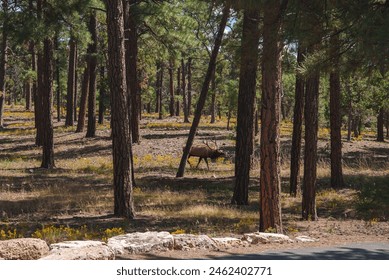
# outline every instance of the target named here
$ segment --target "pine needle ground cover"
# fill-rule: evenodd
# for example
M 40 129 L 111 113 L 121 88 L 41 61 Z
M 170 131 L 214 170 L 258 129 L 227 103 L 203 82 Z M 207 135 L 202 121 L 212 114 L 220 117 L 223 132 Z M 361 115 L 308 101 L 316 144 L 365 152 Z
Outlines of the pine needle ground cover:
M 189 128 L 180 119 L 170 118 L 160 121 L 152 116 L 146 116 L 142 121 L 142 142 L 133 146 L 136 183 L 134 191 L 137 218 L 129 222 L 113 217 L 112 165 L 110 132 L 108 124 L 99 126 L 96 138 L 86 139 L 84 133 L 75 133 L 75 127 L 64 127 L 64 123 L 55 123 L 55 153 L 56 169 L 49 171 L 40 168 L 41 148 L 35 146 L 33 119 L 33 114 L 17 108 L 7 108 L 5 118 L 8 126 L 0 132 L 0 239 L 44 235 L 47 240 L 65 240 L 77 238 L 103 239 L 115 233 L 151 230 L 207 234 L 213 236 L 233 236 L 257 230 L 259 215 L 259 161 L 255 158 L 252 172 L 248 206 L 234 206 L 230 204 L 233 188 L 235 131 L 227 131 L 225 120 L 220 120 L 215 124 L 209 125 L 209 120 L 204 120 L 196 137 L 197 142 L 216 139 L 220 149 L 227 153 L 225 157 L 210 163 L 210 170 L 203 162 L 197 169 L 188 165 L 185 178 L 176 179 L 175 175 Z M 291 136 L 290 123 L 284 123 L 282 129 L 282 208 L 286 234 L 299 235 L 306 233 L 329 240 L 347 238 L 354 240 L 365 240 L 369 238 L 385 238 L 389 232 L 388 222 L 389 216 L 389 170 L 388 166 L 389 142 L 379 143 L 374 141 L 374 136 L 367 133 L 360 139 L 344 143 L 344 169 L 347 188 L 340 190 L 329 189 L 329 175 L 328 130 L 321 129 L 319 136 L 318 189 L 317 198 L 319 222 L 301 221 L 301 197 L 289 197 L 289 160 Z M 191 159 L 191 166 L 197 165 L 197 159 Z

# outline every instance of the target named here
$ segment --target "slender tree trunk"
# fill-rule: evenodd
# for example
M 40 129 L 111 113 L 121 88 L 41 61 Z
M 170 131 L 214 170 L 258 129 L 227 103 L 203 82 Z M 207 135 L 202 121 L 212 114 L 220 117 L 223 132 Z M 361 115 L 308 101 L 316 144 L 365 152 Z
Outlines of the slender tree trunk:
M 187 86 L 187 97 L 188 97 L 187 101 L 188 117 L 190 117 L 192 113 L 191 106 L 192 108 L 192 58 L 190 57 L 188 58 L 187 67 L 188 71 L 187 77 L 188 81 Z
M 78 57 L 77 44 L 76 46 L 76 50 L 75 59 L 76 63 L 75 72 L 74 92 L 74 110 L 73 108 L 74 114 L 74 120 L 75 122 L 78 121 L 77 115 L 78 101 L 78 73 L 77 69 Z
M 295 103 L 294 107 L 293 128 L 291 154 L 290 181 L 290 194 L 295 197 L 299 193 L 301 192 L 300 179 L 301 150 L 302 128 L 303 121 L 304 101 L 305 80 L 296 70 Z M 298 67 L 302 65 L 304 58 L 304 52 L 301 45 L 298 48 L 298 54 L 297 59 Z
M 175 107 L 174 89 L 174 72 L 173 74 L 174 65 L 172 59 L 169 63 L 169 84 L 170 100 L 169 107 L 170 117 L 173 117 L 175 114 L 175 110 L 174 105 Z
M 124 12 L 125 35 L 126 39 L 125 41 L 126 57 L 126 77 L 128 89 L 127 88 L 129 104 L 130 119 L 130 128 L 132 136 L 132 143 L 140 143 L 140 130 L 139 126 L 140 116 L 140 105 L 138 101 L 140 92 L 140 87 L 138 79 L 138 68 L 137 64 L 138 50 L 138 38 L 137 29 L 138 29 L 135 18 L 135 14 L 133 10 L 138 0 L 131 0 L 129 1 L 123 0 Z
M 50 169 L 55 167 L 54 160 L 54 148 L 53 125 L 52 115 L 53 83 L 53 64 L 54 60 L 53 55 L 53 51 L 54 47 L 52 39 L 46 38 L 44 41 L 44 50 L 43 48 L 44 57 L 42 66 L 41 71 L 43 71 L 42 105 L 42 109 L 43 116 L 42 120 L 43 128 L 42 130 L 43 134 L 43 148 L 42 163 L 40 167 Z
M 90 82 L 89 84 L 90 73 L 89 69 L 87 64 L 87 66 L 84 71 L 83 75 L 81 91 L 81 96 L 79 113 L 77 127 L 76 132 L 83 132 L 85 127 L 85 123 L 86 113 L 87 103 L 89 92 L 89 88 Z
M 263 232 L 271 228 L 280 234 L 282 231 L 281 209 L 280 194 L 281 189 L 280 166 L 280 112 L 282 83 L 281 54 L 283 49 L 281 36 L 282 30 L 282 18 L 287 1 L 265 1 L 264 8 L 263 46 L 262 77 L 262 95 L 261 118 L 261 131 L 260 154 L 261 167 L 260 172 L 260 223 L 259 230 Z
M 98 123 L 103 125 L 104 121 L 104 114 L 106 109 L 104 103 L 106 95 L 105 78 L 105 70 L 104 66 L 101 66 L 100 69 L 100 86 L 99 105 Z
M 389 110 L 387 110 L 385 115 L 386 115 L 385 121 L 386 131 L 386 138 L 388 138 L 389 140 Z
M 188 114 L 188 104 L 187 100 L 186 83 L 186 69 L 184 61 L 184 59 L 181 59 L 182 76 L 181 74 L 182 81 L 181 85 L 182 89 L 181 89 L 183 96 L 183 105 L 184 119 L 184 123 L 189 123 Z
M 179 98 L 180 95 L 181 87 L 181 69 L 182 68 L 178 67 L 177 72 L 177 85 L 176 94 Z M 176 106 L 176 111 L 175 109 L 176 116 L 180 116 L 180 102 L 178 98 L 177 97 Z
M 317 168 L 317 152 L 318 130 L 318 112 L 319 80 L 320 78 L 319 71 L 316 70 L 311 76 L 307 78 L 306 86 L 305 103 L 305 143 L 304 166 L 303 192 L 302 209 L 302 218 L 306 220 L 317 220 L 316 201 L 316 190 Z
M 161 84 L 160 80 L 161 76 L 160 74 L 162 66 L 161 65 L 162 63 L 158 61 L 156 64 L 156 82 L 155 87 L 156 95 L 155 112 L 155 113 L 159 113 L 159 112 L 161 108 L 161 103 L 160 105 L 161 99 L 160 95 L 162 91 L 160 89 L 160 84 Z
M 211 79 L 212 73 L 215 69 L 216 61 L 218 55 L 227 21 L 229 16 L 230 10 L 230 4 L 226 3 L 223 9 L 221 21 L 218 28 L 218 32 L 215 39 L 215 43 L 212 52 L 207 70 L 202 88 L 196 108 L 193 121 L 191 127 L 186 145 L 183 152 L 178 171 L 177 172 L 176 177 L 183 177 L 187 160 L 188 160 L 189 152 L 192 146 L 195 135 L 200 121 L 202 110 L 203 110 Z
M 43 93 L 44 89 L 43 72 L 43 68 L 44 64 L 42 51 L 39 50 L 36 57 L 36 61 L 31 62 L 36 66 L 37 76 L 37 88 L 34 107 L 35 113 L 36 140 L 36 146 L 43 146 L 43 129 L 44 131 L 43 122 Z M 42 19 L 42 0 L 37 0 L 37 19 L 40 20 Z M 35 47 L 33 43 L 32 50 L 35 53 Z M 33 61 L 35 56 L 33 54 Z
M 214 70 L 213 74 L 212 72 L 211 87 L 211 94 L 212 92 L 211 99 L 211 109 L 210 107 L 211 115 L 211 119 L 210 123 L 212 124 L 215 123 L 216 119 L 216 82 L 216 70 Z
M 384 109 L 382 107 L 379 109 L 379 113 L 377 117 L 377 141 L 382 142 L 384 142 L 385 141 L 384 136 Z
M 59 62 L 59 58 L 57 57 L 55 60 L 54 66 L 55 72 L 55 77 L 57 86 L 56 89 L 56 103 L 57 111 L 57 122 L 60 122 L 61 120 L 61 86 Z M 59 50 L 59 39 L 57 35 L 57 33 L 54 38 L 54 49 L 57 53 Z
M 0 58 L 0 129 L 4 127 L 3 117 L 4 111 L 4 107 L 6 91 L 5 79 L 7 63 L 7 56 L 8 34 L 8 0 L 3 0 L 2 3 L 3 15 L 4 15 L 3 19 L 2 38 L 0 49 L 1 53 Z
M 342 123 L 341 108 L 341 88 L 340 81 L 339 58 L 339 40 L 338 36 L 332 36 L 331 41 L 331 55 L 333 58 L 333 69 L 330 73 L 330 125 L 331 133 L 330 131 L 331 139 L 330 137 L 331 151 L 330 157 L 331 161 L 331 187 L 337 189 L 341 189 L 344 185 L 342 165 L 342 150 L 341 127 Z
M 27 111 L 31 111 L 32 109 L 32 82 L 30 80 L 25 82 L 25 87 L 24 85 L 25 90 L 26 108 Z
M 127 88 L 125 74 L 125 56 L 124 39 L 123 8 L 121 0 L 113 0 L 111 1 L 106 1 L 108 33 L 108 74 L 111 100 L 113 153 L 114 177 L 114 214 L 129 219 L 134 218 L 135 214 L 133 203 L 133 185 L 131 173 L 132 160 L 131 155 L 131 136 L 129 126 L 127 98 Z
M 158 105 L 159 103 L 159 111 L 158 109 L 159 117 L 157 117 L 161 120 L 163 117 L 163 82 L 164 66 L 161 62 L 160 69 L 159 76 L 160 74 L 158 90 L 159 90 L 159 95 L 158 93 L 159 100 Z
M 89 46 L 88 50 L 89 76 L 89 83 L 88 106 L 88 125 L 87 130 L 86 137 L 96 137 L 96 87 L 97 65 L 97 45 L 98 41 L 97 36 L 97 21 L 96 12 L 93 12 L 90 17 L 89 28 L 89 32 L 91 33 L 92 41 Z
M 256 83 L 258 63 L 258 50 L 259 40 L 261 33 L 259 27 L 259 10 L 244 11 L 242 44 L 241 49 L 241 58 L 238 103 L 237 130 L 235 155 L 235 187 L 231 203 L 239 205 L 248 205 L 248 194 L 250 174 L 250 167 L 254 134 L 253 130 L 254 126 Z
M 75 90 L 76 77 L 75 72 L 76 74 L 76 43 L 74 37 L 72 36 L 69 41 L 69 61 L 68 68 L 67 91 L 66 115 L 65 126 L 73 126 L 74 124 L 74 111 L 75 105 L 74 107 L 75 99 L 75 94 L 74 90 Z

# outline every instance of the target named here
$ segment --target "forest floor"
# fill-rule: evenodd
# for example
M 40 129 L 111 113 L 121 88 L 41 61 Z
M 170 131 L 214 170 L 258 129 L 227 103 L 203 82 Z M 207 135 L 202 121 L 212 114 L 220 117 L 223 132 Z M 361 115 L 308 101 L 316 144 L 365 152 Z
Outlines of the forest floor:
M 159 121 L 153 116 L 144 116 L 141 125 L 142 142 L 133 146 L 136 186 L 134 190 L 135 206 L 137 217 L 130 222 L 113 217 L 112 165 L 109 122 L 98 126 L 96 138 L 85 138 L 85 133 L 75 133 L 75 127 L 64 127 L 63 122 L 55 123 L 55 170 L 40 169 L 41 148 L 34 146 L 35 132 L 32 112 L 24 112 L 21 107 L 7 108 L 5 114 L 5 127 L 0 133 L 0 238 L 40 236 L 50 243 L 62 240 L 83 238 L 102 239 L 122 232 L 167 231 L 175 233 L 206 234 L 210 236 L 236 236 L 257 230 L 259 215 L 259 162 L 255 159 L 249 193 L 250 205 L 237 207 L 230 204 L 233 188 L 234 160 L 234 131 L 227 131 L 225 121 L 220 120 L 215 124 L 209 124 L 209 119 L 203 118 L 195 142 L 216 140 L 220 149 L 226 153 L 226 157 L 210 164 L 210 170 L 203 161 L 198 169 L 188 166 L 184 178 L 175 178 L 182 151 L 190 126 L 183 123 L 181 118 L 167 118 Z M 235 248 L 229 253 L 250 252 L 280 247 L 284 248 L 340 244 L 365 241 L 389 241 L 389 142 L 377 143 L 373 132 L 366 131 L 360 138 L 343 143 L 344 170 L 346 187 L 340 190 L 330 189 L 329 148 L 329 130 L 324 128 L 319 130 L 319 150 L 317 198 L 318 221 L 301 221 L 301 197 L 290 197 L 288 187 L 292 123 L 283 123 L 281 128 L 282 184 L 282 209 L 284 232 L 290 236 L 307 235 L 320 240 L 312 244 L 264 245 L 259 248 Z M 181 258 L 177 252 L 159 253 L 159 258 Z M 191 159 L 192 166 L 197 164 L 196 159 Z M 206 253 L 198 253 L 201 258 Z

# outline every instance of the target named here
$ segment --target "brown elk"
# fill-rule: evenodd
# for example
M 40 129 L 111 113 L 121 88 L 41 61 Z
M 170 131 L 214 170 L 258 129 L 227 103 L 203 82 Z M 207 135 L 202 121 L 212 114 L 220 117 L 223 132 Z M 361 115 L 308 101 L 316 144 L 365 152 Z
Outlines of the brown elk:
M 205 145 L 195 145 L 191 147 L 188 158 L 188 162 L 190 165 L 189 159 L 191 156 L 194 157 L 199 157 L 199 160 L 196 167 L 197 169 L 202 159 L 204 159 L 207 165 L 209 171 L 209 167 L 207 159 L 209 158 L 213 160 L 214 159 L 225 156 L 225 153 L 220 151 L 217 146 L 216 141 L 215 144 L 215 148 L 211 148 L 208 144 L 207 142 L 204 142 Z

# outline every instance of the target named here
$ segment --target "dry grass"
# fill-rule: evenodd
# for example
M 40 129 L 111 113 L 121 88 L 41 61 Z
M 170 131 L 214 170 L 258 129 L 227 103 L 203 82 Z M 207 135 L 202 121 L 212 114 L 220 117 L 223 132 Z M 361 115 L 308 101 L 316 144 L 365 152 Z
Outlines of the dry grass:
M 206 233 L 215 235 L 234 234 L 255 230 L 258 224 L 259 194 L 258 178 L 259 174 L 259 160 L 255 162 L 252 174 L 253 180 L 250 189 L 250 205 L 238 207 L 230 205 L 233 190 L 234 156 L 234 140 L 232 134 L 225 130 L 226 120 L 220 120 L 211 126 L 208 119 L 203 120 L 198 134 L 199 141 L 216 138 L 228 156 L 211 163 L 209 171 L 203 161 L 198 169 L 188 166 L 185 179 L 174 178 L 189 125 L 173 119 L 157 121 L 150 116 L 145 116 L 142 125 L 142 144 L 134 146 L 134 164 L 137 182 L 134 192 L 136 210 L 139 218 L 130 222 L 113 218 L 112 163 L 108 124 L 99 127 L 97 138 L 85 139 L 83 133 L 74 133 L 74 127 L 65 128 L 62 124 L 56 124 L 55 135 L 56 169 L 49 171 L 40 169 L 40 148 L 34 146 L 32 113 L 20 110 L 12 111 L 8 109 L 5 116 L 13 121 L 6 129 L 0 132 L 0 138 L 3 144 L 0 148 L 0 230 L 11 236 L 15 227 L 19 235 L 30 236 L 44 225 L 68 225 L 77 229 L 85 224 L 93 232 L 117 227 L 130 231 L 158 230 L 181 231 L 189 233 Z M 363 218 L 369 221 L 386 221 L 389 217 L 389 201 L 387 197 L 389 181 L 388 165 L 376 165 L 368 153 L 355 157 L 351 163 L 346 163 L 344 168 L 348 189 L 337 191 L 328 188 L 330 173 L 328 156 L 323 148 L 317 171 L 318 179 L 317 203 L 319 215 L 326 218 L 344 219 L 347 213 L 355 213 L 353 218 Z M 281 174 L 283 182 L 282 205 L 286 232 L 296 232 L 300 230 L 297 225 L 301 211 L 301 197 L 296 198 L 288 196 L 289 160 L 287 151 L 283 155 Z M 293 125 L 285 121 L 281 128 L 283 147 L 287 147 Z M 367 149 L 364 145 L 375 143 L 358 141 L 345 147 L 359 153 Z M 381 149 L 387 153 L 389 149 L 387 142 L 383 147 L 375 147 L 374 154 Z M 328 130 L 320 129 L 321 139 L 328 139 Z M 197 159 L 190 159 L 192 167 L 197 164 Z M 321 140 L 320 144 L 325 147 L 326 142 Z

